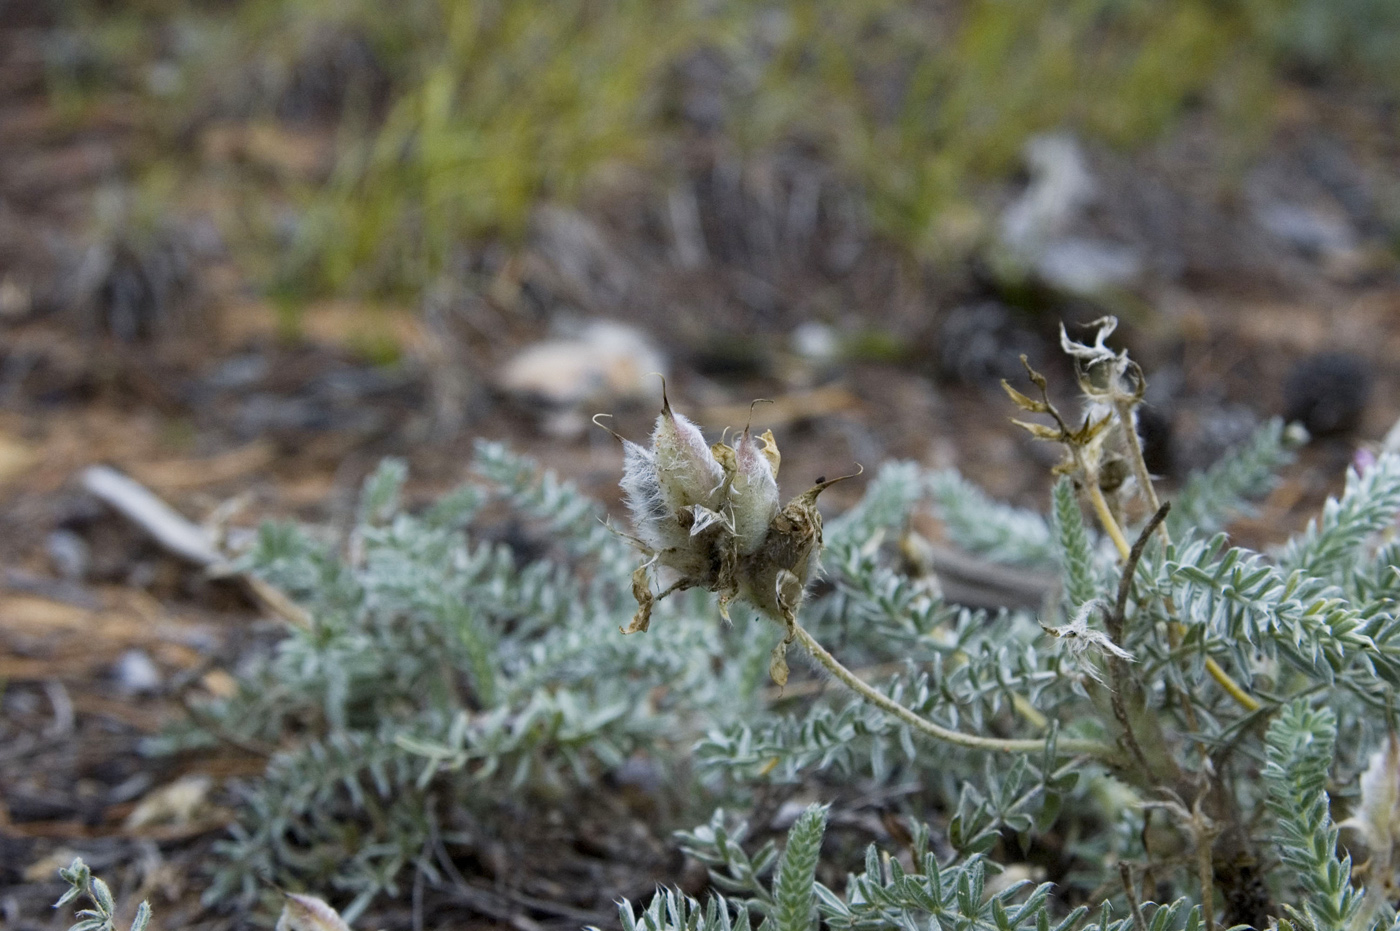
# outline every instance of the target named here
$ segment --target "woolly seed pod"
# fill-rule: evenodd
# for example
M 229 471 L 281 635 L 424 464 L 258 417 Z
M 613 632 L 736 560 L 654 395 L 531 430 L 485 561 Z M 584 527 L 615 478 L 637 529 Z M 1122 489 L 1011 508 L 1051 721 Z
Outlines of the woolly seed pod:
M 744 555 L 752 553 L 760 547 L 767 535 L 769 526 L 779 510 L 779 494 L 773 467 L 762 446 L 746 429 L 735 446 L 735 469 L 729 491 L 729 500 L 738 552 Z
M 646 632 L 655 604 L 673 592 L 699 587 L 718 594 L 720 613 L 727 618 L 727 607 L 734 598 L 743 598 L 761 614 L 786 627 L 787 634 L 770 658 L 770 675 L 781 685 L 787 681 L 786 649 L 795 637 L 796 614 L 820 554 L 822 522 L 815 502 L 822 491 L 842 478 L 821 481 L 780 509 L 776 475 L 782 458 L 771 430 L 755 437 L 747 426 L 732 448 L 722 442 L 708 447 L 698 426 L 671 409 L 663 391 L 663 407 L 653 432 L 651 451 L 616 435 L 624 447 L 624 473 L 621 483 L 637 534 L 632 538 L 648 559 L 633 573 L 632 588 L 639 609 L 623 633 Z M 674 580 L 658 593 L 653 587 L 659 569 L 668 570 Z
M 687 507 L 698 505 L 715 509 L 726 474 L 697 426 L 685 417 L 672 411 L 663 389 L 663 409 L 657 420 L 652 439 L 656 470 L 662 494 L 671 510 L 676 513 Z
M 655 552 L 679 545 L 685 540 L 686 532 L 675 518 L 662 489 L 653 453 L 630 441 L 622 440 L 624 450 L 624 466 L 623 477 L 620 483 L 637 537 L 647 547 Z

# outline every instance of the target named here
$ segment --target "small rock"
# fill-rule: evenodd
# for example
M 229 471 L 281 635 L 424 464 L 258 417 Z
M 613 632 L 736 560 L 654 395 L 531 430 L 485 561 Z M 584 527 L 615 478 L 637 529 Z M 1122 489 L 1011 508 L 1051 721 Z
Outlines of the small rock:
M 64 579 L 73 582 L 81 582 L 88 576 L 92 564 L 90 548 L 82 536 L 71 530 L 59 529 L 49 534 L 46 540 L 46 551 L 55 572 Z
M 31 288 L 12 275 L 6 274 L 0 281 L 0 320 L 16 320 L 26 317 L 33 307 L 33 296 Z
M 136 806 L 126 818 L 125 827 L 131 829 L 160 825 L 186 826 L 192 823 L 207 809 L 210 792 L 213 786 L 213 778 L 203 774 L 192 774 L 160 787 L 147 794 Z
M 116 681 L 121 691 L 131 695 L 152 694 L 160 689 L 162 682 L 162 674 L 152 659 L 144 650 L 130 649 L 123 654 L 117 663 L 114 670 Z
M 266 353 L 252 352 L 230 358 L 205 379 L 205 384 L 212 389 L 222 391 L 236 391 L 249 389 L 260 383 L 270 374 L 271 365 Z
M 1047 243 L 1033 261 L 1032 266 L 1037 276 L 1048 285 L 1059 290 L 1080 294 L 1091 294 L 1115 287 L 1126 287 L 1139 278 L 1143 270 L 1143 261 L 1138 251 L 1132 247 L 1102 240 L 1076 237 L 1067 237 Z
M 793 351 L 800 357 L 809 362 L 820 364 L 827 364 L 836 360 L 841 351 L 841 342 L 833 327 L 814 321 L 808 321 L 801 324 L 792 331 L 790 342 Z
M 1307 256 L 1331 262 L 1349 262 L 1356 254 L 1359 246 L 1356 234 L 1344 217 L 1300 205 L 1275 201 L 1261 205 L 1253 211 L 1256 222 L 1267 232 Z
M 665 372 L 665 358 L 640 331 L 620 323 L 603 321 L 589 324 L 576 337 L 544 341 L 528 347 L 507 363 L 498 376 L 498 386 L 508 393 L 527 400 L 541 403 L 557 412 L 575 410 L 585 405 L 604 407 L 648 397 L 656 392 L 655 384 L 646 378 L 650 373 Z M 573 425 L 574 419 L 565 418 L 561 422 Z
M 1284 387 L 1286 420 L 1301 422 L 1313 437 L 1339 436 L 1354 431 L 1359 425 L 1370 395 L 1371 376 L 1363 360 L 1350 353 L 1326 352 L 1306 357 L 1295 364 L 1288 375 Z
M 1036 251 L 1048 238 L 1064 234 L 1069 226 L 1094 199 L 1095 185 L 1082 151 L 1074 137 L 1063 134 L 1035 136 L 1026 143 L 1023 155 L 1031 180 L 1022 196 L 1008 207 L 1001 217 L 1001 236 L 1004 244 L 1014 252 L 1025 254 Z

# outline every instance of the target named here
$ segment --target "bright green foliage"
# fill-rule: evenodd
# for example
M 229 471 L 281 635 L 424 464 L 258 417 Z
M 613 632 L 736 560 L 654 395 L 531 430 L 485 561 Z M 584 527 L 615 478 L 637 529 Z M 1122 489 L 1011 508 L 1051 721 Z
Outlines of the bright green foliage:
M 746 0 L 594 3 L 583 0 L 404 0 L 390 8 L 373 0 L 258 0 L 215 6 L 173 0 L 117 6 L 79 0 L 63 5 L 69 33 L 48 48 L 46 74 L 54 101 L 76 113 L 113 91 L 140 102 L 172 149 L 184 156 L 187 127 L 214 117 L 287 118 L 287 97 L 328 84 L 336 91 L 315 118 L 334 123 L 337 150 L 329 177 L 302 177 L 262 165 L 218 179 L 242 205 L 231 239 L 258 242 L 262 257 L 292 301 L 308 292 L 420 291 L 485 240 L 518 246 L 542 204 L 571 203 L 618 177 L 641 178 L 655 195 L 676 184 L 676 156 L 695 136 L 682 122 L 687 68 L 702 57 L 713 62 L 709 94 L 725 151 L 763 160 L 797 145 L 818 154 L 878 232 L 920 258 L 959 255 L 977 244 L 989 225 L 984 187 L 1014 172 L 1027 137 L 1062 128 L 1118 148 L 1150 143 L 1193 106 L 1218 112 L 1245 149 L 1266 139 L 1273 89 L 1297 65 L 1393 82 L 1399 21 L 1389 0 L 1252 0 L 1246 3 L 974 0 L 949 6 L 913 0 L 768 4 Z M 160 164 L 148 172 L 152 187 L 169 191 L 179 169 Z M 327 54 L 336 48 L 358 50 L 348 59 Z
M 314 195 L 292 270 L 308 272 L 333 289 L 376 279 L 413 287 L 446 269 L 465 241 L 492 234 L 518 240 L 536 204 L 549 199 L 572 200 L 590 174 L 610 160 L 643 161 L 652 143 L 656 83 L 698 26 L 682 4 L 580 2 L 439 4 L 434 0 L 417 0 L 407 21 L 418 26 L 398 40 L 414 46 L 413 73 L 373 137 L 343 153 L 332 183 Z

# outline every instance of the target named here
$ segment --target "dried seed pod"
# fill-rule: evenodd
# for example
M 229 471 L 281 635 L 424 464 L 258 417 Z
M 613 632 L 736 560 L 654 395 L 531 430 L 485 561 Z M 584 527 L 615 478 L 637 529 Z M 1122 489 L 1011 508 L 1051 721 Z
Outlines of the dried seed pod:
M 753 552 L 763 544 L 770 524 L 779 511 L 779 495 L 771 460 L 746 428 L 735 447 L 735 470 L 729 491 L 729 501 L 739 553 L 746 555 Z
M 780 510 L 776 475 L 781 457 L 771 430 L 755 437 L 747 426 L 732 448 L 722 442 L 707 447 L 698 426 L 672 410 L 663 393 L 663 408 L 654 431 L 652 451 L 619 437 L 624 447 L 623 488 L 637 536 L 630 538 L 648 558 L 632 575 L 632 589 L 639 608 L 624 633 L 646 632 L 656 603 L 675 591 L 698 587 L 717 593 L 721 615 L 728 619 L 727 607 L 734 598 L 743 598 L 762 614 L 785 626 L 786 634 L 770 657 L 770 674 L 779 685 L 787 682 L 786 650 L 795 637 L 796 616 L 808 582 L 816 570 L 821 544 L 821 518 L 815 503 L 822 490 L 843 479 L 822 480 Z M 658 594 L 652 589 L 658 567 L 675 574 L 672 583 Z
M 653 432 L 653 452 L 662 494 L 674 513 L 696 504 L 713 508 L 717 503 L 725 477 L 725 472 L 696 424 L 671 409 L 663 387 L 663 407 Z
M 786 623 L 793 622 L 806 585 L 815 573 L 822 543 L 822 519 L 816 504 L 818 496 L 827 488 L 854 475 L 819 481 L 812 488 L 791 500 L 771 521 L 761 546 L 741 562 L 739 575 L 740 595 L 764 614 L 775 620 Z
M 685 532 L 675 520 L 663 493 L 653 453 L 634 443 L 624 440 L 624 470 L 621 485 L 637 536 L 650 549 L 660 551 L 674 546 L 684 539 Z

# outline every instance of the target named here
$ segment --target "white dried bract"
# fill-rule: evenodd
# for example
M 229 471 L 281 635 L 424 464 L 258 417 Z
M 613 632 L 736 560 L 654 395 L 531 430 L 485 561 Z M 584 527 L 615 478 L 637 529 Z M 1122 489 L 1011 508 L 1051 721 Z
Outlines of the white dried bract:
M 1078 660 L 1086 654 L 1097 655 L 1109 655 L 1128 662 L 1134 661 L 1132 654 L 1120 647 L 1105 633 L 1089 626 L 1089 620 L 1093 614 L 1107 608 L 1106 603 L 1099 599 L 1092 599 L 1080 607 L 1067 624 L 1059 627 L 1041 626 L 1046 633 L 1061 640 L 1070 656 Z M 1100 683 L 1104 682 L 1102 675 L 1092 662 L 1081 662 L 1082 669 L 1090 677 Z
M 1119 320 L 1113 316 L 1104 316 L 1087 325 L 1096 328 L 1093 345 L 1074 341 L 1070 338 L 1062 322 L 1060 328 L 1061 349 L 1074 360 L 1080 387 L 1091 402 L 1111 405 L 1119 401 L 1140 402 L 1145 383 L 1140 368 L 1130 359 L 1125 349 L 1116 353 L 1105 345 L 1105 341 L 1116 329 Z
M 727 619 L 729 603 L 738 597 L 787 628 L 787 636 L 773 652 L 769 670 L 779 685 L 786 682 L 785 650 L 793 639 L 796 614 L 807 584 L 816 570 L 822 542 L 822 524 L 815 500 L 824 489 L 848 476 L 819 482 L 781 508 L 776 478 L 781 458 L 771 430 L 756 437 L 747 426 L 732 447 L 722 442 L 707 446 L 698 426 L 671 408 L 663 386 L 663 406 L 654 428 L 650 450 L 618 436 L 624 447 L 624 470 L 621 484 L 635 531 L 630 538 L 647 559 L 633 574 L 632 586 L 639 609 L 623 633 L 646 632 L 655 603 L 675 591 L 699 587 L 718 594 L 720 611 Z M 657 569 L 668 569 L 676 578 L 659 593 L 652 591 Z
M 1375 887 L 1384 892 L 1387 899 L 1391 898 L 1395 890 L 1395 847 L 1400 838 L 1400 739 L 1392 732 L 1383 747 L 1372 755 L 1367 769 L 1359 778 L 1360 799 L 1356 810 L 1338 827 L 1356 829 L 1362 836 L 1371 854 L 1366 867 L 1369 889 Z

